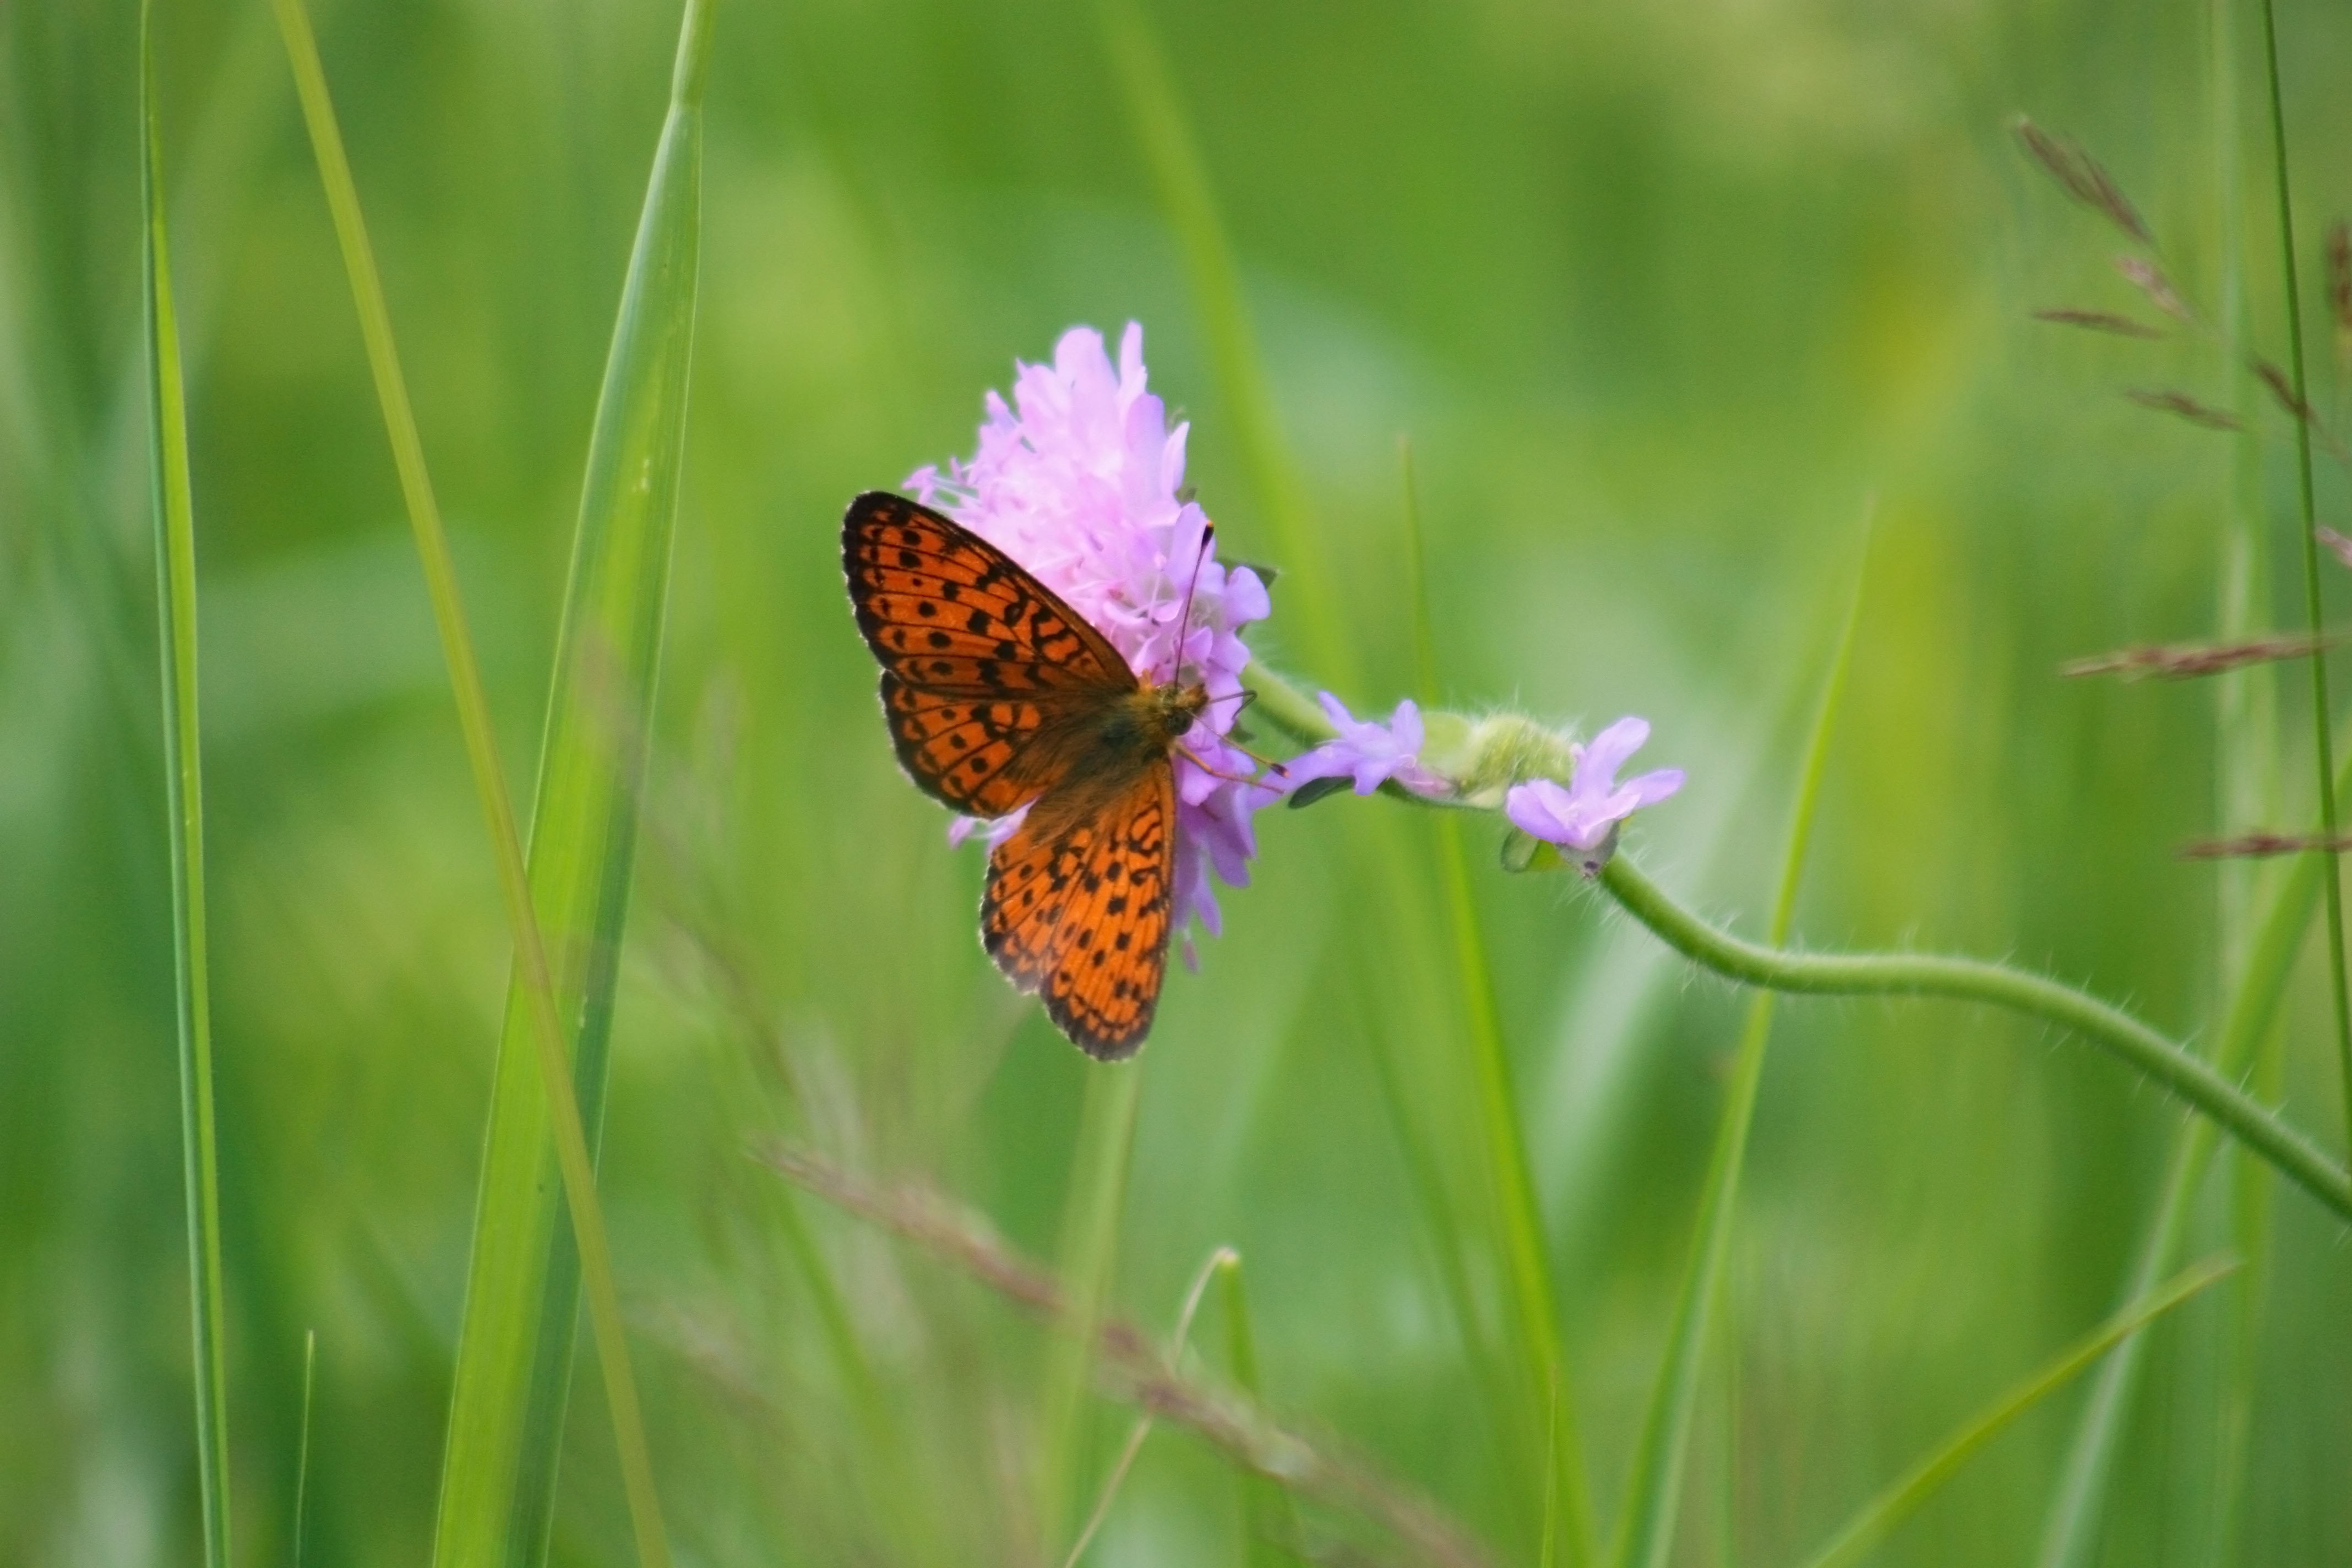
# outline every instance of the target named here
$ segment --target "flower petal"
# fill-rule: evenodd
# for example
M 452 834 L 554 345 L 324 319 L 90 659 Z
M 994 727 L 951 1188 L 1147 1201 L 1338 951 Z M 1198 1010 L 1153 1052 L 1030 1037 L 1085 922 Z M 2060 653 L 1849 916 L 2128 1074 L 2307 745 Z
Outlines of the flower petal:
M 1591 785 L 1603 792 L 1613 786 L 1615 773 L 1645 742 L 1652 730 L 1646 720 L 1630 716 L 1619 719 L 1598 734 L 1578 757 L 1576 783 L 1583 785 L 1589 773 L 1595 775 Z
M 1568 792 L 1553 780 L 1538 779 L 1512 786 L 1506 795 L 1505 812 L 1511 823 L 1535 837 L 1556 843 L 1566 842 L 1570 830 L 1567 821 L 1574 807 Z
M 1677 767 L 1653 771 L 1640 775 L 1622 785 L 1616 793 L 1631 798 L 1630 810 L 1654 805 L 1669 797 L 1681 788 L 1685 781 L 1685 772 Z

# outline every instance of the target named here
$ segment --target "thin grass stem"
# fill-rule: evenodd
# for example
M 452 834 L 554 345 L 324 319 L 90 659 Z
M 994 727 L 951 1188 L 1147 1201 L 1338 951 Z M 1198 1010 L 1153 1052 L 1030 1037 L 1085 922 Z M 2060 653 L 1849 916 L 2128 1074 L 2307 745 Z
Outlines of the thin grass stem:
M 208 1568 L 227 1568 L 232 1560 L 225 1295 L 221 1247 L 217 1139 L 210 1018 L 194 509 L 182 344 L 172 288 L 153 50 L 153 5 L 142 0 L 140 16 L 139 109 L 143 207 L 142 265 L 150 419 L 150 473 L 156 549 L 163 741 L 174 936 L 174 987 L 198 1471 L 205 1556 Z
M 1064 1562 L 1063 1568 L 1076 1568 L 1108 1514 L 1119 1490 L 1151 1429 L 1154 1421 L 1148 1406 L 1133 1422 L 1119 1456 L 1100 1489 L 1095 1506 Z M 1204 1261 L 1186 1292 L 1166 1355 L 1167 1369 L 1171 1376 L 1178 1375 L 1196 1313 L 1212 1280 L 1223 1267 L 1239 1260 L 1229 1247 L 1220 1247 Z
M 306 1537 L 308 1490 L 313 1407 L 315 1389 L 316 1330 L 312 1328 L 305 1331 L 303 1374 L 290 1558 L 291 1568 L 301 1568 Z
M 2307 414 L 2294 419 L 2298 490 L 2307 628 L 2315 639 L 2321 631 L 2323 614 L 2312 447 L 2292 199 L 2273 0 L 2263 0 L 2262 12 L 2269 117 L 2272 133 L 2282 274 L 2287 316 L 2289 369 L 2295 406 Z M 2352 1146 L 2352 981 L 2348 981 L 2340 868 L 2333 855 L 2323 856 L 2330 980 L 2347 1143 Z M 2335 775 L 2331 711 L 2325 653 L 2315 647 L 2310 659 L 2320 835 L 2332 841 L 2337 835 L 2337 816 L 2331 782 Z

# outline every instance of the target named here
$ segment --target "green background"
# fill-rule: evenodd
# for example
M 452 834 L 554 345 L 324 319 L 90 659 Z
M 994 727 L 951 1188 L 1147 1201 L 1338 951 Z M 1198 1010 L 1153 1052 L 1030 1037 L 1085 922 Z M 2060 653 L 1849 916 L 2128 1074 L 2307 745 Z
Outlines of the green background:
M 2147 214 L 2183 294 L 2284 357 L 2256 33 L 2243 6 L 1703 0 L 1689 5 L 1156 5 L 1363 668 L 1359 710 L 1410 689 L 1412 594 L 1396 439 L 1409 434 L 1430 550 L 1428 593 L 1446 700 L 1591 728 L 1638 712 L 1656 727 L 1639 765 L 1682 765 L 1632 852 L 1689 903 L 1761 929 L 1802 742 L 1874 510 L 1852 686 L 1795 930 L 1814 947 L 1916 947 L 2008 956 L 2196 1038 L 2214 1018 L 2242 878 L 2175 858 L 2189 838 L 2309 817 L 2309 731 L 2287 722 L 2218 743 L 2213 686 L 2061 682 L 2063 659 L 2212 632 L 2232 530 L 2253 526 L 2276 559 L 2257 617 L 2301 616 L 2289 442 L 2275 416 L 2243 438 L 2133 407 L 2126 386 L 2268 412 L 2195 334 L 2143 343 L 2035 322 L 2053 305 L 2137 310 L 2115 237 L 2019 153 L 2015 112 L 2095 150 Z M 1095 1070 L 992 974 L 973 937 L 977 853 L 944 845 L 940 812 L 899 781 L 837 566 L 845 499 L 969 450 L 981 397 L 1074 323 L 1144 322 L 1152 385 L 1193 424 L 1191 477 L 1230 554 L 1282 566 L 1091 8 L 733 1 L 709 91 L 702 308 L 646 831 L 616 1026 L 604 1183 L 656 1461 L 681 1561 L 859 1563 L 910 1516 L 948 1562 L 1021 1561 L 1045 1337 L 1017 1313 L 784 1186 L 746 1155 L 780 1132 L 866 1170 L 920 1174 L 1038 1257 L 1055 1250 L 1086 1075 Z M 186 335 L 201 569 L 231 1412 L 241 1561 L 285 1562 L 304 1330 L 318 1333 L 309 1560 L 416 1563 L 426 1556 L 509 941 L 328 217 L 274 29 L 257 0 L 161 8 L 165 159 Z M 0 7 L 0 1560 L 40 1564 L 183 1562 L 198 1549 L 138 281 L 135 6 L 82 0 Z M 1816 1547 L 1872 1490 L 2118 1301 L 2180 1111 L 2106 1059 L 2042 1028 L 1940 1004 L 1792 1002 L 1781 1008 L 1712 1354 L 1677 1562 L 1780 1563 Z M 1144 1068 L 1114 1300 L 1163 1332 L 1213 1247 L 1244 1258 L 1268 1396 L 1528 1560 L 1533 1510 L 1432 1261 L 1470 1256 L 1481 1301 L 1504 1289 L 1484 1214 L 1417 1204 L 1374 1056 L 1405 1052 L 1468 1097 L 1468 1034 L 1445 953 L 1365 917 L 1360 856 L 1394 854 L 1416 895 L 1439 904 L 1427 820 L 1386 801 L 1263 817 L 1255 882 L 1175 975 Z M 667 83 L 675 9 L 623 0 L 320 6 L 320 42 L 454 535 L 509 775 L 527 797 L 592 407 Z M 1472 858 L 1596 1489 L 1613 1500 L 1664 1338 L 1743 999 L 1555 877 L 1490 871 L 1497 829 L 1470 825 Z M 2110 1563 L 2339 1562 L 2352 1536 L 2352 1252 L 2291 1189 L 2237 1286 L 2157 1331 L 2100 1538 Z M 2352 15 L 2291 3 L 2279 16 L 2317 401 L 2334 408 L 2336 350 L 2320 298 L 2320 229 L 2352 204 Z M 1884 1560 L 2026 1560 L 2084 1388 L 2038 1410 L 1886 1548 Z M 1147 1447 L 1092 1560 L 1232 1562 L 1240 1549 L 1223 1461 L 1181 1434 Z M 554 1556 L 631 1561 L 603 1401 L 583 1362 Z M 782 1205 L 807 1219 L 912 1458 L 884 1456 L 783 1239 Z M 2286 1013 L 2275 1083 L 2330 1149 L 2341 1097 L 2315 961 Z M 2197 1253 L 2232 1244 L 2247 1184 L 2223 1162 L 2199 1210 Z M 1259 651 L 1313 683 L 1278 584 Z M 1438 1152 L 1474 1191 L 1484 1155 L 1429 1107 Z M 2232 1463 L 2224 1412 L 2251 1399 L 2247 1447 Z M 2323 468 L 2321 515 L 2344 521 L 2344 475 Z

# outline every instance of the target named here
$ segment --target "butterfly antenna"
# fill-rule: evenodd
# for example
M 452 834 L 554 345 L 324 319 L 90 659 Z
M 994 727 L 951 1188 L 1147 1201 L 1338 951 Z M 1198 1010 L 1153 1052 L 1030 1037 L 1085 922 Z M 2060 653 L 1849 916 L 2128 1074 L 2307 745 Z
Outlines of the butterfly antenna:
M 1185 644 L 1189 640 L 1190 613 L 1201 571 L 1213 546 L 1214 523 L 1204 521 L 1202 538 L 1179 617 L 1168 685 L 1175 685 L 1181 679 Z

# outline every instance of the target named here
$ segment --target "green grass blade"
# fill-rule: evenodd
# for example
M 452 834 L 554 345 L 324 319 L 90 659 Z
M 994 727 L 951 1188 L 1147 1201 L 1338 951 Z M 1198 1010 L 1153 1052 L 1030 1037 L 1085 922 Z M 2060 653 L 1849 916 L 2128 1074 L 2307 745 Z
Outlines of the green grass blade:
M 553 982 L 562 1016 L 578 1020 L 569 1069 L 592 1162 L 601 1139 L 614 1002 L 661 652 L 697 300 L 700 224 L 701 85 L 711 11 L 698 2 L 685 16 L 672 96 L 644 204 L 595 413 L 541 744 L 528 859 L 531 898 L 554 961 Z M 582 1281 L 581 1255 L 562 1218 L 560 1193 L 546 1181 L 551 1129 L 534 1048 L 531 979 L 519 969 L 511 983 L 495 1078 L 443 1468 L 436 1561 L 446 1563 L 540 1561 L 551 1526 Z
M 1493 973 L 1473 893 L 1459 812 L 1438 813 L 1439 867 L 1460 991 L 1464 1000 L 1490 1178 L 1497 1200 L 1507 1265 L 1541 1414 L 1544 1559 L 1549 1561 L 1564 1537 L 1571 1562 L 1585 1562 L 1595 1525 L 1571 1383 L 1559 1341 L 1557 1307 L 1534 1181 L 1520 1131 L 1522 1124 L 1507 1046 L 1502 1035 Z M 1434 651 L 1423 572 L 1425 557 L 1408 445 L 1402 451 L 1408 552 L 1412 568 L 1417 676 L 1425 702 L 1436 702 Z
M 580 1260 L 639 1558 L 649 1568 L 666 1568 L 668 1558 L 581 1107 L 575 1096 L 555 986 L 454 571 L 396 353 L 389 317 L 318 53 L 300 0 L 276 0 L 277 12 L 332 216 L 436 616 L 478 795 L 485 816 L 512 936 L 527 1035 Z M 710 15 L 704 0 L 690 0 L 682 32 L 671 110 L 647 211 L 661 221 L 653 244 L 642 233 L 624 304 L 625 350 L 617 342 L 596 435 L 621 447 L 593 453 L 584 513 L 600 494 L 637 509 L 667 532 L 680 431 L 661 419 L 682 420 L 685 333 L 691 321 L 693 237 L 698 218 L 698 105 Z M 447 1563 L 531 1562 L 545 1549 L 510 1509 L 531 1436 L 520 1428 L 520 1405 L 459 1409 L 455 1398 L 436 1560 Z M 633 668 L 650 675 L 651 654 L 633 665 L 631 641 L 593 644 L 574 604 L 592 618 L 609 614 L 614 584 L 599 566 L 584 572 L 576 558 L 565 628 L 566 650 L 598 685 L 580 699 L 625 714 L 616 693 Z M 570 867 L 569 889 L 593 889 L 600 910 L 625 890 L 627 833 L 601 846 L 594 868 Z M 567 944 L 565 979 L 586 1031 L 604 1027 L 577 952 Z M 497 1347 L 502 1373 L 536 1378 L 538 1349 L 512 1337 Z M 615 762 L 644 743 L 641 724 L 600 762 L 613 772 L 616 800 L 633 794 Z M 620 620 L 658 641 L 659 605 Z M 641 460 L 667 460 L 667 474 L 618 468 L 632 445 Z M 497 1096 L 488 1165 L 509 1134 L 496 1115 L 514 1101 Z M 505 1180 L 539 1182 L 536 1159 L 524 1176 L 503 1165 Z M 482 1428 L 493 1420 L 510 1423 L 485 1445 Z M 589 958 L 609 982 L 610 952 Z M 565 924 L 566 934 L 594 932 L 594 924 Z M 637 380 L 612 383 L 613 363 Z M 563 773 L 551 763 L 542 783 Z
M 316 1330 L 306 1330 L 299 1430 L 297 1453 L 297 1468 L 289 1561 L 292 1568 L 301 1568 L 305 1542 L 310 1446 L 315 1384 Z
M 1292 1494 L 1274 1479 L 1253 1470 L 1237 1471 L 1244 1539 L 1243 1559 L 1245 1568 L 1295 1568 L 1300 1561 L 1291 1550 L 1304 1540 Z M 1226 1337 L 1226 1367 L 1234 1384 L 1262 1408 L 1264 1394 L 1240 1257 L 1228 1251 L 1219 1258 L 1218 1279 Z
M 182 348 L 171 283 L 153 56 L 152 0 L 141 8 L 140 121 L 142 150 L 142 276 L 151 422 L 151 474 L 156 536 L 163 731 L 173 909 L 175 993 L 199 1481 L 207 1568 L 228 1568 L 231 1542 L 224 1298 L 207 952 L 194 515 Z
M 1729 1253 L 1741 1174 L 1773 1016 L 1774 994 L 1766 990 L 1751 999 L 1703 1193 L 1690 1254 L 1675 1307 L 1664 1355 L 1651 1396 L 1629 1477 L 1612 1561 L 1622 1568 L 1663 1568 L 1669 1556 L 1699 1386 L 1699 1372 Z M 1860 615 L 1868 549 L 1865 538 L 1854 587 L 1814 714 L 1791 814 L 1785 855 L 1769 927 L 1772 946 L 1786 944 L 1825 768 L 1829 742 L 1846 683 Z
M 2281 259 L 2289 343 L 2289 374 L 2297 408 L 2309 410 L 2289 171 L 2289 155 L 2281 88 L 2273 0 L 2263 0 L 2262 13 L 2270 124 L 2272 129 Z M 2348 984 L 2340 866 L 2336 856 L 2322 855 L 2329 948 L 2329 972 L 2347 1140 L 2352 1140 L 2352 984 Z M 2324 623 L 2315 510 L 2310 417 L 2294 419 L 2300 521 L 2307 628 L 2316 643 Z M 2325 649 L 2315 646 L 2310 660 L 2320 833 L 2328 839 L 2336 837 L 2337 816 L 2330 782 L 2335 775 L 2331 711 Z
M 2234 1261 L 2210 1260 L 2188 1270 L 2120 1312 L 2006 1394 L 1912 1469 L 1873 1499 L 1810 1564 L 1808 1568 L 1842 1568 L 1862 1558 L 1930 1497 L 1979 1451 L 2014 1422 L 2128 1336 L 2238 1268 Z

